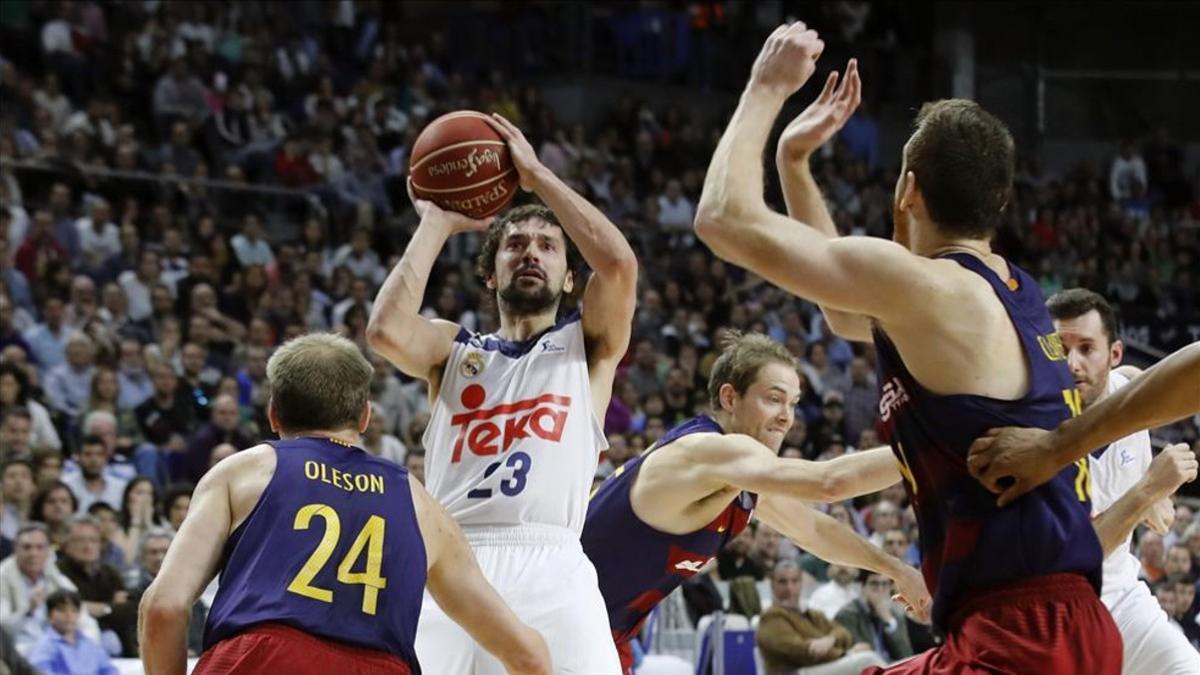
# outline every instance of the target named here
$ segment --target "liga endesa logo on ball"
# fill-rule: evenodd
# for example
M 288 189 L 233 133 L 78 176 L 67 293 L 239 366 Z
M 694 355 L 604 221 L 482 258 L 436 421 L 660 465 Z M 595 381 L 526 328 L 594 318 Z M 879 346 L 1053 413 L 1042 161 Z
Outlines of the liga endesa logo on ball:
M 491 148 L 482 149 L 472 148 L 468 156 L 461 158 L 445 161 L 432 163 L 427 167 L 427 172 L 430 177 L 437 177 L 449 175 L 458 172 L 462 172 L 462 177 L 469 178 L 475 175 L 481 166 L 493 164 L 497 172 L 503 172 L 500 153 Z

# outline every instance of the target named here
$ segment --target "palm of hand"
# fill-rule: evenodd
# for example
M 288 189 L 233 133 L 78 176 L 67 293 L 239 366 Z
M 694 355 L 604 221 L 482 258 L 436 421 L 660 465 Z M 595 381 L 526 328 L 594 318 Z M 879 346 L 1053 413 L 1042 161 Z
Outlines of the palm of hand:
M 802 154 L 811 152 L 825 143 L 844 126 L 861 101 L 861 84 L 856 61 L 852 59 L 847 65 L 846 74 L 839 85 L 839 72 L 831 71 L 819 96 L 810 105 L 788 124 L 780 138 L 780 148 L 790 153 Z

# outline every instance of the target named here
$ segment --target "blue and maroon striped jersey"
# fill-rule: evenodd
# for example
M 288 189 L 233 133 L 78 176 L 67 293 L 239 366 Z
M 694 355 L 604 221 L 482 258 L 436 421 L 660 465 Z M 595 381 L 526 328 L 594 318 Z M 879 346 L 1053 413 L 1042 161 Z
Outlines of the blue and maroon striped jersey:
M 205 626 L 204 649 L 262 622 L 283 623 L 316 636 L 389 653 L 405 661 L 415 674 L 420 672 L 413 647 L 426 579 L 426 556 L 406 469 L 360 450 L 325 438 L 307 437 L 272 442 L 277 456 L 276 470 L 249 516 L 232 533 L 225 546 L 219 588 Z
M 673 427 L 646 453 L 624 464 L 600 486 L 591 498 L 582 536 L 582 547 L 595 566 L 614 637 L 619 644 L 636 636 L 644 620 L 657 603 L 700 569 L 747 526 L 757 498 L 753 493 L 742 492 L 706 528 L 685 534 L 667 534 L 643 522 L 633 511 L 630 499 L 631 490 L 644 460 L 653 452 L 687 435 L 697 433 L 724 433 L 720 426 L 708 416 L 699 416 Z
M 1020 338 L 1030 373 L 1029 390 L 1022 399 L 1008 401 L 973 395 L 937 395 L 922 388 L 908 370 L 891 340 L 877 326 L 873 335 L 878 354 L 881 387 L 880 414 L 883 434 L 897 455 L 918 522 L 923 576 L 934 598 L 933 625 L 944 630 L 958 599 L 965 591 L 990 587 L 1019 579 L 1059 572 L 1076 572 L 1087 576 L 1098 592 L 1103 554 L 1090 520 L 1090 485 L 1086 459 L 1062 470 L 1055 478 L 1002 509 L 996 508 L 996 497 L 967 473 L 966 457 L 970 444 L 989 428 L 1011 426 L 1051 429 L 1078 412 L 1080 399 L 1036 280 L 1010 264 L 1011 278 L 1003 281 L 975 256 L 957 253 L 946 256 L 989 282 L 1006 310 Z

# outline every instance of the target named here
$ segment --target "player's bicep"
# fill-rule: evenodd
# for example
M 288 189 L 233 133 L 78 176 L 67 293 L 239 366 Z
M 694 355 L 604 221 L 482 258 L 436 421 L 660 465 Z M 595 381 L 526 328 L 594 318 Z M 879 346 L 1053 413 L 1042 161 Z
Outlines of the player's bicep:
M 604 275 L 593 273 L 588 281 L 582 300 L 582 327 L 589 344 L 590 357 L 600 359 L 619 359 L 625 354 L 630 340 L 633 316 L 636 306 L 637 268 L 635 264 L 631 269 L 624 269 L 620 272 Z
M 429 381 L 435 378 L 449 356 L 453 343 L 461 328 L 458 324 L 440 319 L 429 319 L 417 316 L 405 322 L 403 330 L 371 326 L 366 335 L 371 349 L 385 358 L 408 376 L 420 378 Z
M 230 531 L 232 517 L 227 472 L 214 468 L 203 477 L 193 494 L 188 514 L 170 545 L 157 578 L 161 580 L 169 579 L 170 583 L 156 584 L 156 599 L 177 607 L 190 607 L 215 575 Z

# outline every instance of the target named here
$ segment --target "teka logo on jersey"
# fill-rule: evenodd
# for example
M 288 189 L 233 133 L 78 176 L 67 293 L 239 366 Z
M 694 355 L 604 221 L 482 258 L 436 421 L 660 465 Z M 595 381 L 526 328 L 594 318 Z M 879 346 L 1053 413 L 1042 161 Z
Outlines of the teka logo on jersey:
M 894 412 L 910 401 L 909 396 L 902 384 L 899 378 L 895 378 L 885 383 L 882 389 L 879 405 L 879 412 L 883 422 L 888 422 L 893 412 Z
M 572 400 L 569 396 L 546 394 L 533 398 L 500 405 L 487 409 L 477 409 L 484 401 L 487 393 L 477 384 L 466 387 L 462 393 L 462 404 L 470 410 L 451 417 L 451 426 L 459 428 L 455 441 L 450 463 L 461 462 L 464 446 L 477 456 L 490 456 L 506 452 L 514 442 L 526 438 L 535 437 L 556 443 L 561 441 Z

